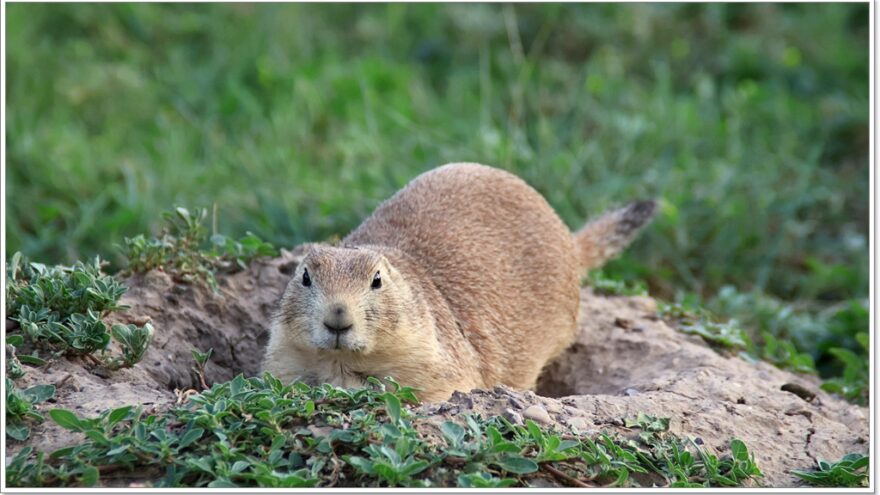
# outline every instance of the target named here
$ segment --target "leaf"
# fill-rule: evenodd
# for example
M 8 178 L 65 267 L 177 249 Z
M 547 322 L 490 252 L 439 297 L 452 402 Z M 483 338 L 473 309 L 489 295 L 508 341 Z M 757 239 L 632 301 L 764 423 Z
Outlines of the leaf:
M 391 393 L 386 393 L 382 395 L 384 399 L 387 413 L 394 423 L 399 423 L 400 419 L 401 411 L 401 405 L 400 401 L 396 396 Z
M 46 361 L 38 357 L 30 355 L 25 354 L 23 355 L 18 355 L 16 356 L 22 364 L 26 364 L 34 366 L 42 366 L 46 364 Z
M 492 451 L 498 453 L 507 452 L 512 453 L 516 453 L 521 450 L 515 443 L 503 441 L 496 444 L 492 447 Z
M 221 478 L 210 482 L 207 486 L 209 488 L 238 488 L 238 485 L 226 478 Z
M 24 339 L 22 335 L 6 335 L 6 344 L 13 346 L 18 347 L 22 346 L 24 342 Z
M 493 463 L 508 472 L 519 474 L 526 474 L 538 471 L 538 465 L 533 461 L 522 456 L 510 455 L 506 455 Z
M 575 447 L 580 443 L 574 440 L 564 440 L 559 444 L 558 449 L 560 451 L 565 451 Z
M 239 374 L 229 382 L 230 384 L 230 396 L 233 397 L 237 396 L 242 390 L 246 390 L 247 382 L 243 376 L 244 375 Z
M 229 239 L 225 236 L 221 234 L 214 234 L 210 237 L 210 241 L 215 245 L 219 247 L 226 246 L 227 242 Z
M 125 406 L 112 410 L 108 416 L 107 421 L 107 425 L 109 429 L 128 415 L 132 408 L 132 406 L 128 405 L 130 406 Z
M 856 470 L 868 466 L 869 462 L 869 457 L 864 455 L 856 454 L 849 454 L 845 456 L 843 460 L 852 461 L 851 469 Z
M 75 447 L 71 446 L 70 447 L 66 447 L 58 449 L 54 451 L 50 454 L 50 458 L 57 459 L 68 455 L 74 451 Z
M 193 467 L 206 473 L 214 475 L 214 471 L 212 465 L 208 461 L 209 457 L 204 457 L 196 459 L 189 459 L 188 464 Z
M 106 445 L 110 443 L 106 436 L 98 430 L 89 430 L 85 432 L 87 437 L 97 444 L 102 445 Z
M 732 457 L 738 461 L 745 462 L 750 462 L 750 459 L 747 447 L 745 445 L 741 440 L 733 438 L 730 443 L 730 446 Z
M 185 433 L 181 438 L 178 444 L 178 449 L 184 448 L 188 446 L 197 440 L 201 438 L 205 430 L 201 428 L 193 428 Z
M 362 457 L 358 456 L 350 456 L 344 459 L 347 463 L 353 466 L 360 471 L 366 474 L 370 475 L 374 474 L 374 470 L 372 462 Z
M 31 387 L 22 391 L 22 393 L 27 399 L 27 400 L 33 404 L 39 404 L 55 396 L 55 386 L 46 384 L 44 385 L 39 385 Z
M 526 426 L 529 433 L 533 439 L 536 443 L 541 444 L 543 438 L 543 434 L 541 430 L 533 420 L 527 419 L 526 422 Z
M 87 487 L 91 487 L 96 485 L 99 479 L 99 472 L 97 468 L 92 466 L 87 466 L 83 471 L 82 475 L 80 480 L 83 485 Z
M 425 461 L 417 461 L 410 464 L 403 470 L 401 474 L 405 476 L 411 476 L 417 474 L 427 468 L 429 464 Z
M 16 440 L 21 441 L 25 441 L 29 437 L 30 431 L 28 427 L 24 425 L 15 425 L 7 423 L 6 428 L 6 435 Z
M 454 447 L 460 444 L 465 434 L 464 428 L 454 422 L 446 421 L 441 426 L 441 431 L 448 441 L 450 445 Z
M 65 409 L 53 409 L 49 411 L 49 415 L 56 424 L 68 430 L 80 432 L 84 430 L 84 426 L 83 421 L 78 418 L 73 412 Z
M 292 474 L 287 476 L 284 476 L 278 479 L 279 483 L 279 487 L 288 488 L 292 488 L 313 487 L 320 480 L 316 479 L 306 479 L 300 476 Z
M 240 460 L 241 461 L 237 461 L 232 465 L 231 470 L 231 472 L 235 473 L 239 473 L 243 471 L 249 467 L 250 463 L 246 461 Z

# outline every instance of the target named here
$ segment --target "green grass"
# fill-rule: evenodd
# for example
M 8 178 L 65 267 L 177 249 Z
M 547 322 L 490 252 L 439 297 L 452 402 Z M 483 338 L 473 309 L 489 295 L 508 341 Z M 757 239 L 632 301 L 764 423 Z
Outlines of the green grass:
M 69 262 L 98 254 L 123 265 L 112 245 L 152 228 L 167 205 L 217 206 L 233 238 L 249 232 L 280 246 L 345 234 L 382 200 L 418 173 L 448 161 L 475 160 L 512 170 L 537 187 L 572 228 L 610 205 L 649 195 L 665 199 L 659 219 L 628 255 L 609 269 L 625 277 L 646 279 L 653 291 L 669 296 L 679 289 L 711 295 L 725 284 L 767 291 L 784 298 L 838 300 L 867 295 L 868 147 L 868 10 L 866 5 L 203 5 L 12 5 L 8 7 L 8 247 L 45 262 Z
M 144 232 L 161 233 L 160 212 L 175 204 L 212 208 L 231 240 L 248 232 L 279 247 L 345 235 L 383 199 L 421 172 L 448 161 L 475 160 L 508 169 L 534 184 L 573 229 L 607 207 L 641 197 L 662 197 L 661 214 L 630 251 L 604 271 L 628 282 L 644 280 L 652 294 L 672 300 L 681 292 L 709 300 L 728 284 L 745 293 L 767 294 L 814 314 L 868 296 L 868 8 L 866 4 L 464 5 L 214 5 L 120 4 L 111 6 L 11 4 L 7 12 L 7 252 L 20 251 L 41 262 L 69 264 L 98 254 L 124 269 L 126 256 L 113 247 Z M 803 346 L 815 333 L 786 335 L 823 364 L 836 362 L 826 348 Z M 851 326 L 842 335 L 848 349 L 859 352 L 853 338 L 867 328 Z
M 413 390 L 389 381 L 390 389 L 374 378 L 372 387 L 348 390 L 330 386 L 310 387 L 301 383 L 285 385 L 269 374 L 250 379 L 239 376 L 192 397 L 186 405 L 153 416 L 131 406 L 105 411 L 94 418 L 82 418 L 68 410 L 52 409 L 48 414 L 55 423 L 69 430 L 84 433 L 86 441 L 46 454 L 26 447 L 7 465 L 6 478 L 9 486 L 93 486 L 105 475 L 149 477 L 158 486 L 232 487 L 423 486 L 498 487 L 524 485 L 537 476 L 550 477 L 563 484 L 580 483 L 595 486 L 641 486 L 645 479 L 672 486 L 737 486 L 762 475 L 743 442 L 731 439 L 729 455 L 717 457 L 693 442 L 667 433 L 669 419 L 642 415 L 628 426 L 642 431 L 636 442 L 605 431 L 593 437 L 546 430 L 529 421 L 524 425 L 513 425 L 501 417 L 462 416 L 459 422 L 445 421 L 434 435 L 428 433 L 407 404 L 417 404 Z
M 383 199 L 421 172 L 448 161 L 475 160 L 511 170 L 535 186 L 573 229 L 611 205 L 643 197 L 662 198 L 659 218 L 624 256 L 603 269 L 610 279 L 645 282 L 652 295 L 675 301 L 680 294 L 694 294 L 708 307 L 728 284 L 741 294 L 769 295 L 803 321 L 826 322 L 813 316 L 864 301 L 868 295 L 868 6 L 864 4 L 562 5 L 215 5 L 119 4 L 110 6 L 11 4 L 7 11 L 7 252 L 20 251 L 41 262 L 69 264 L 98 255 L 113 262 L 110 271 L 126 267 L 126 256 L 116 245 L 148 250 L 146 231 L 162 239 L 161 213 L 171 205 L 208 208 L 222 223 L 224 240 L 253 237 L 281 247 L 345 235 Z M 866 320 L 858 318 L 824 327 L 793 325 L 772 335 L 811 355 L 826 377 L 844 372 L 829 347 L 842 347 L 862 355 L 854 337 L 867 329 Z

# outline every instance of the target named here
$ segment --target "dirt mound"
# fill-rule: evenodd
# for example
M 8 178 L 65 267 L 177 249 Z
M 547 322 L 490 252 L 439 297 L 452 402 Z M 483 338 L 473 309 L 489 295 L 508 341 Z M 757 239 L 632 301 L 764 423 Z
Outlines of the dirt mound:
M 520 423 L 526 417 L 562 429 L 588 433 L 610 428 L 625 432 L 622 419 L 642 413 L 671 418 L 671 432 L 696 437 L 717 454 L 724 454 L 731 437 L 742 439 L 754 454 L 769 486 L 798 486 L 801 482 L 790 474 L 791 469 L 810 469 L 818 459 L 836 460 L 849 452 L 867 452 L 869 411 L 822 392 L 816 379 L 784 372 L 764 362 L 750 363 L 738 357 L 718 355 L 698 338 L 679 333 L 657 319 L 654 301 L 645 297 L 600 297 L 585 288 L 582 293 L 582 330 L 576 343 L 544 371 L 536 392 L 519 392 L 503 387 L 457 394 L 447 403 L 422 405 L 418 411 L 432 424 L 469 411 L 502 415 Z M 220 292 L 175 282 L 166 274 L 155 271 L 126 280 L 129 290 L 121 302 L 132 308 L 114 316 L 116 321 L 143 323 L 148 317 L 156 329 L 154 341 L 142 362 L 132 369 L 108 373 L 84 361 L 61 359 L 42 369 L 27 368 L 28 373 L 16 383 L 23 388 L 42 383 L 56 383 L 57 391 L 52 407 L 64 407 L 87 417 L 105 409 L 134 403 L 161 409 L 178 400 L 174 390 L 197 386 L 190 350 L 214 348 L 207 372 L 208 383 L 227 380 L 239 373 L 257 374 L 267 338 L 267 321 L 302 252 L 293 251 L 271 260 L 254 263 L 247 271 L 219 278 Z M 53 450 L 79 439 L 48 421 L 34 428 L 29 443 L 39 450 Z M 809 392 L 798 395 L 781 390 L 787 383 Z M 24 446 L 17 442 L 7 442 L 7 457 Z

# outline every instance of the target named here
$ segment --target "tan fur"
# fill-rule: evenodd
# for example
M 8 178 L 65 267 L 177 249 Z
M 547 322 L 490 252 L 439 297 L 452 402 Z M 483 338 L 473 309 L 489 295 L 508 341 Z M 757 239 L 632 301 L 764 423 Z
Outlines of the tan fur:
M 579 281 L 585 270 L 622 249 L 618 234 L 606 249 L 601 236 L 614 232 L 614 226 L 632 218 L 624 216 L 591 229 L 589 225 L 575 238 L 541 195 L 515 175 L 479 164 L 449 164 L 422 174 L 385 202 L 337 247 L 311 244 L 285 292 L 272 325 L 264 368 L 287 382 L 298 378 L 311 383 L 327 382 L 342 386 L 361 386 L 367 376 L 390 376 L 405 385 L 420 389 L 419 398 L 429 401 L 446 400 L 454 390 L 468 391 L 502 384 L 521 389 L 532 388 L 543 366 L 573 342 L 576 333 L 579 302 Z M 333 308 L 344 308 L 352 323 L 351 329 L 338 334 L 323 326 Z M 381 288 L 370 288 L 376 272 L 381 273 Z M 303 270 L 308 270 L 311 286 L 303 286 Z

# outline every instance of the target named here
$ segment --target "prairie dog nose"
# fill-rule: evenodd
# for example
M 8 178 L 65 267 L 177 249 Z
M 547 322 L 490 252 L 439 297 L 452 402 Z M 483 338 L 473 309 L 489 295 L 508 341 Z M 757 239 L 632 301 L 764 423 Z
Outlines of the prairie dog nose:
M 336 303 L 329 308 L 323 322 L 324 325 L 327 330 L 332 333 L 342 333 L 352 328 L 353 324 L 353 319 L 348 309 L 344 304 Z

